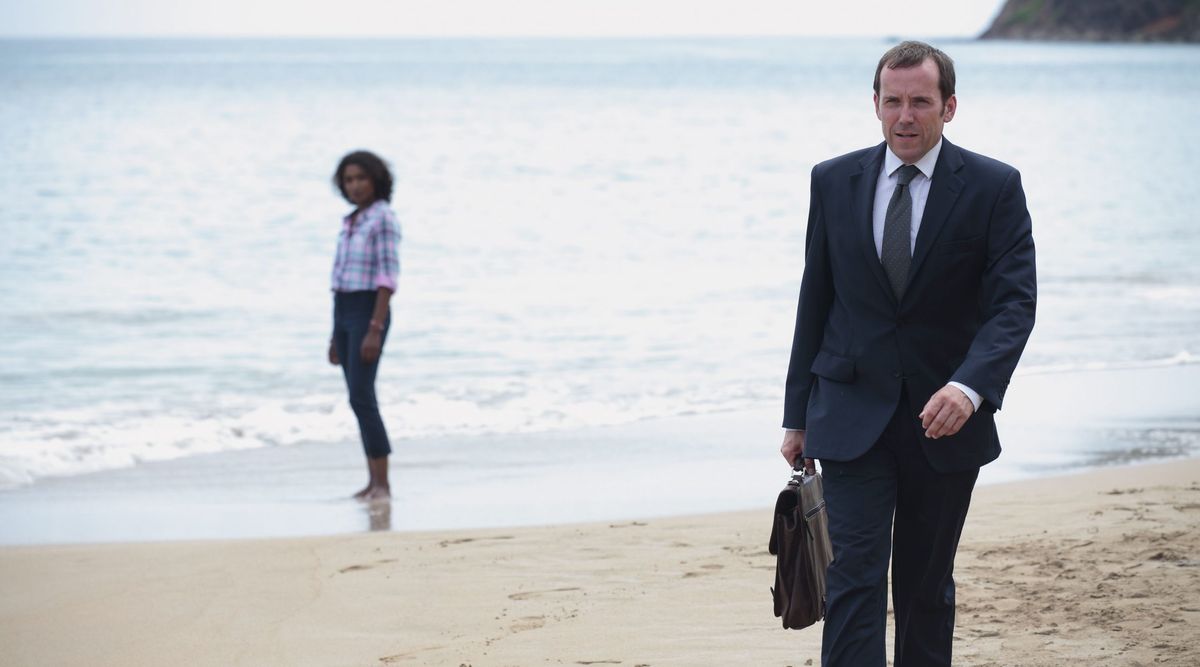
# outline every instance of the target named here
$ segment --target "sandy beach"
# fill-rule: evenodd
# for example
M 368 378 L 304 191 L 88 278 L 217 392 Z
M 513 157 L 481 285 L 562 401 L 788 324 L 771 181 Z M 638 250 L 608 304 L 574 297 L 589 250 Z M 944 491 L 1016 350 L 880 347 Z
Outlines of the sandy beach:
M 378 533 L 294 539 L 8 547 L 0 550 L 0 640 L 7 665 L 471 665 L 819 665 L 820 628 L 785 632 L 770 612 L 773 560 L 766 552 L 771 510 L 755 511 L 651 520 L 530 528 L 445 532 Z M 1200 460 L 1191 459 L 978 488 L 958 560 L 959 620 L 956 632 L 956 665 L 1192 665 L 1200 663 L 1200 529 Z

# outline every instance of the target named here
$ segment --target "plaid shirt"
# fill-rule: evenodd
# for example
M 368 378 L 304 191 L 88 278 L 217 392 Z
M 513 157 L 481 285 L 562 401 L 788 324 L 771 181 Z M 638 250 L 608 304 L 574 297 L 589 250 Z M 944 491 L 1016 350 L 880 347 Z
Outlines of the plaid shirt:
M 354 219 L 353 214 L 345 216 L 339 238 L 331 278 L 331 289 L 338 292 L 373 291 L 381 287 L 396 291 L 399 269 L 398 247 L 400 239 L 400 229 L 394 213 L 386 200 L 376 200 Z

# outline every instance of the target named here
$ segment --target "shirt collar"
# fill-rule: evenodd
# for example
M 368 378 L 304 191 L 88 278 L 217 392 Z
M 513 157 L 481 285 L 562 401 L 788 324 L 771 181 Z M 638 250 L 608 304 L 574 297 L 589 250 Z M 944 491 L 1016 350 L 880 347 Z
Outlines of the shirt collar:
M 377 199 L 366 207 L 358 217 L 361 219 L 367 215 L 370 211 L 380 205 L 385 200 L 381 199 Z M 343 219 L 343 226 L 348 229 L 351 227 L 354 220 L 354 211 L 346 214 Z
M 919 160 L 914 164 L 927 179 L 931 179 L 941 149 L 943 144 L 943 139 L 940 138 L 936 145 L 931 149 Z M 900 167 L 904 164 L 902 160 L 892 152 L 889 146 L 885 151 L 885 158 L 884 165 L 885 175 L 890 176 Z

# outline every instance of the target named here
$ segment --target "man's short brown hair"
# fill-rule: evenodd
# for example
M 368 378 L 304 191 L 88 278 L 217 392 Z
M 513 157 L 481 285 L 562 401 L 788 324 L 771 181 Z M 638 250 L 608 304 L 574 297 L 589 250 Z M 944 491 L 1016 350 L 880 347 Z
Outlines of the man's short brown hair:
M 932 59 L 936 65 L 939 73 L 939 89 L 944 104 L 955 92 L 955 74 L 953 60 L 944 52 L 926 43 L 917 41 L 905 41 L 888 50 L 881 58 L 876 69 L 873 86 L 876 96 L 880 91 L 880 79 L 882 70 L 885 66 L 889 69 L 907 68 L 920 66 L 926 59 Z

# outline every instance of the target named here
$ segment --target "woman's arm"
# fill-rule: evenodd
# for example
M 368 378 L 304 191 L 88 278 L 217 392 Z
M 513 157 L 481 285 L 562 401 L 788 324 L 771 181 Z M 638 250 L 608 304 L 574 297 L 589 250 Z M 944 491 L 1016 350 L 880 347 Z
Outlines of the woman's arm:
M 382 332 L 387 321 L 390 300 L 393 291 L 386 287 L 379 287 L 376 293 L 376 300 L 369 325 L 369 329 L 363 340 L 360 351 L 363 363 L 368 364 L 374 363 L 380 356 L 382 345 Z
M 375 264 L 376 268 L 375 284 L 377 289 L 376 298 L 368 333 L 364 339 L 360 350 L 363 362 L 367 364 L 374 363 L 380 356 L 382 345 L 382 333 L 387 322 L 390 299 L 396 288 L 399 275 L 398 249 L 400 238 L 399 227 L 390 209 L 386 209 L 378 229 L 374 245 L 376 252 Z

